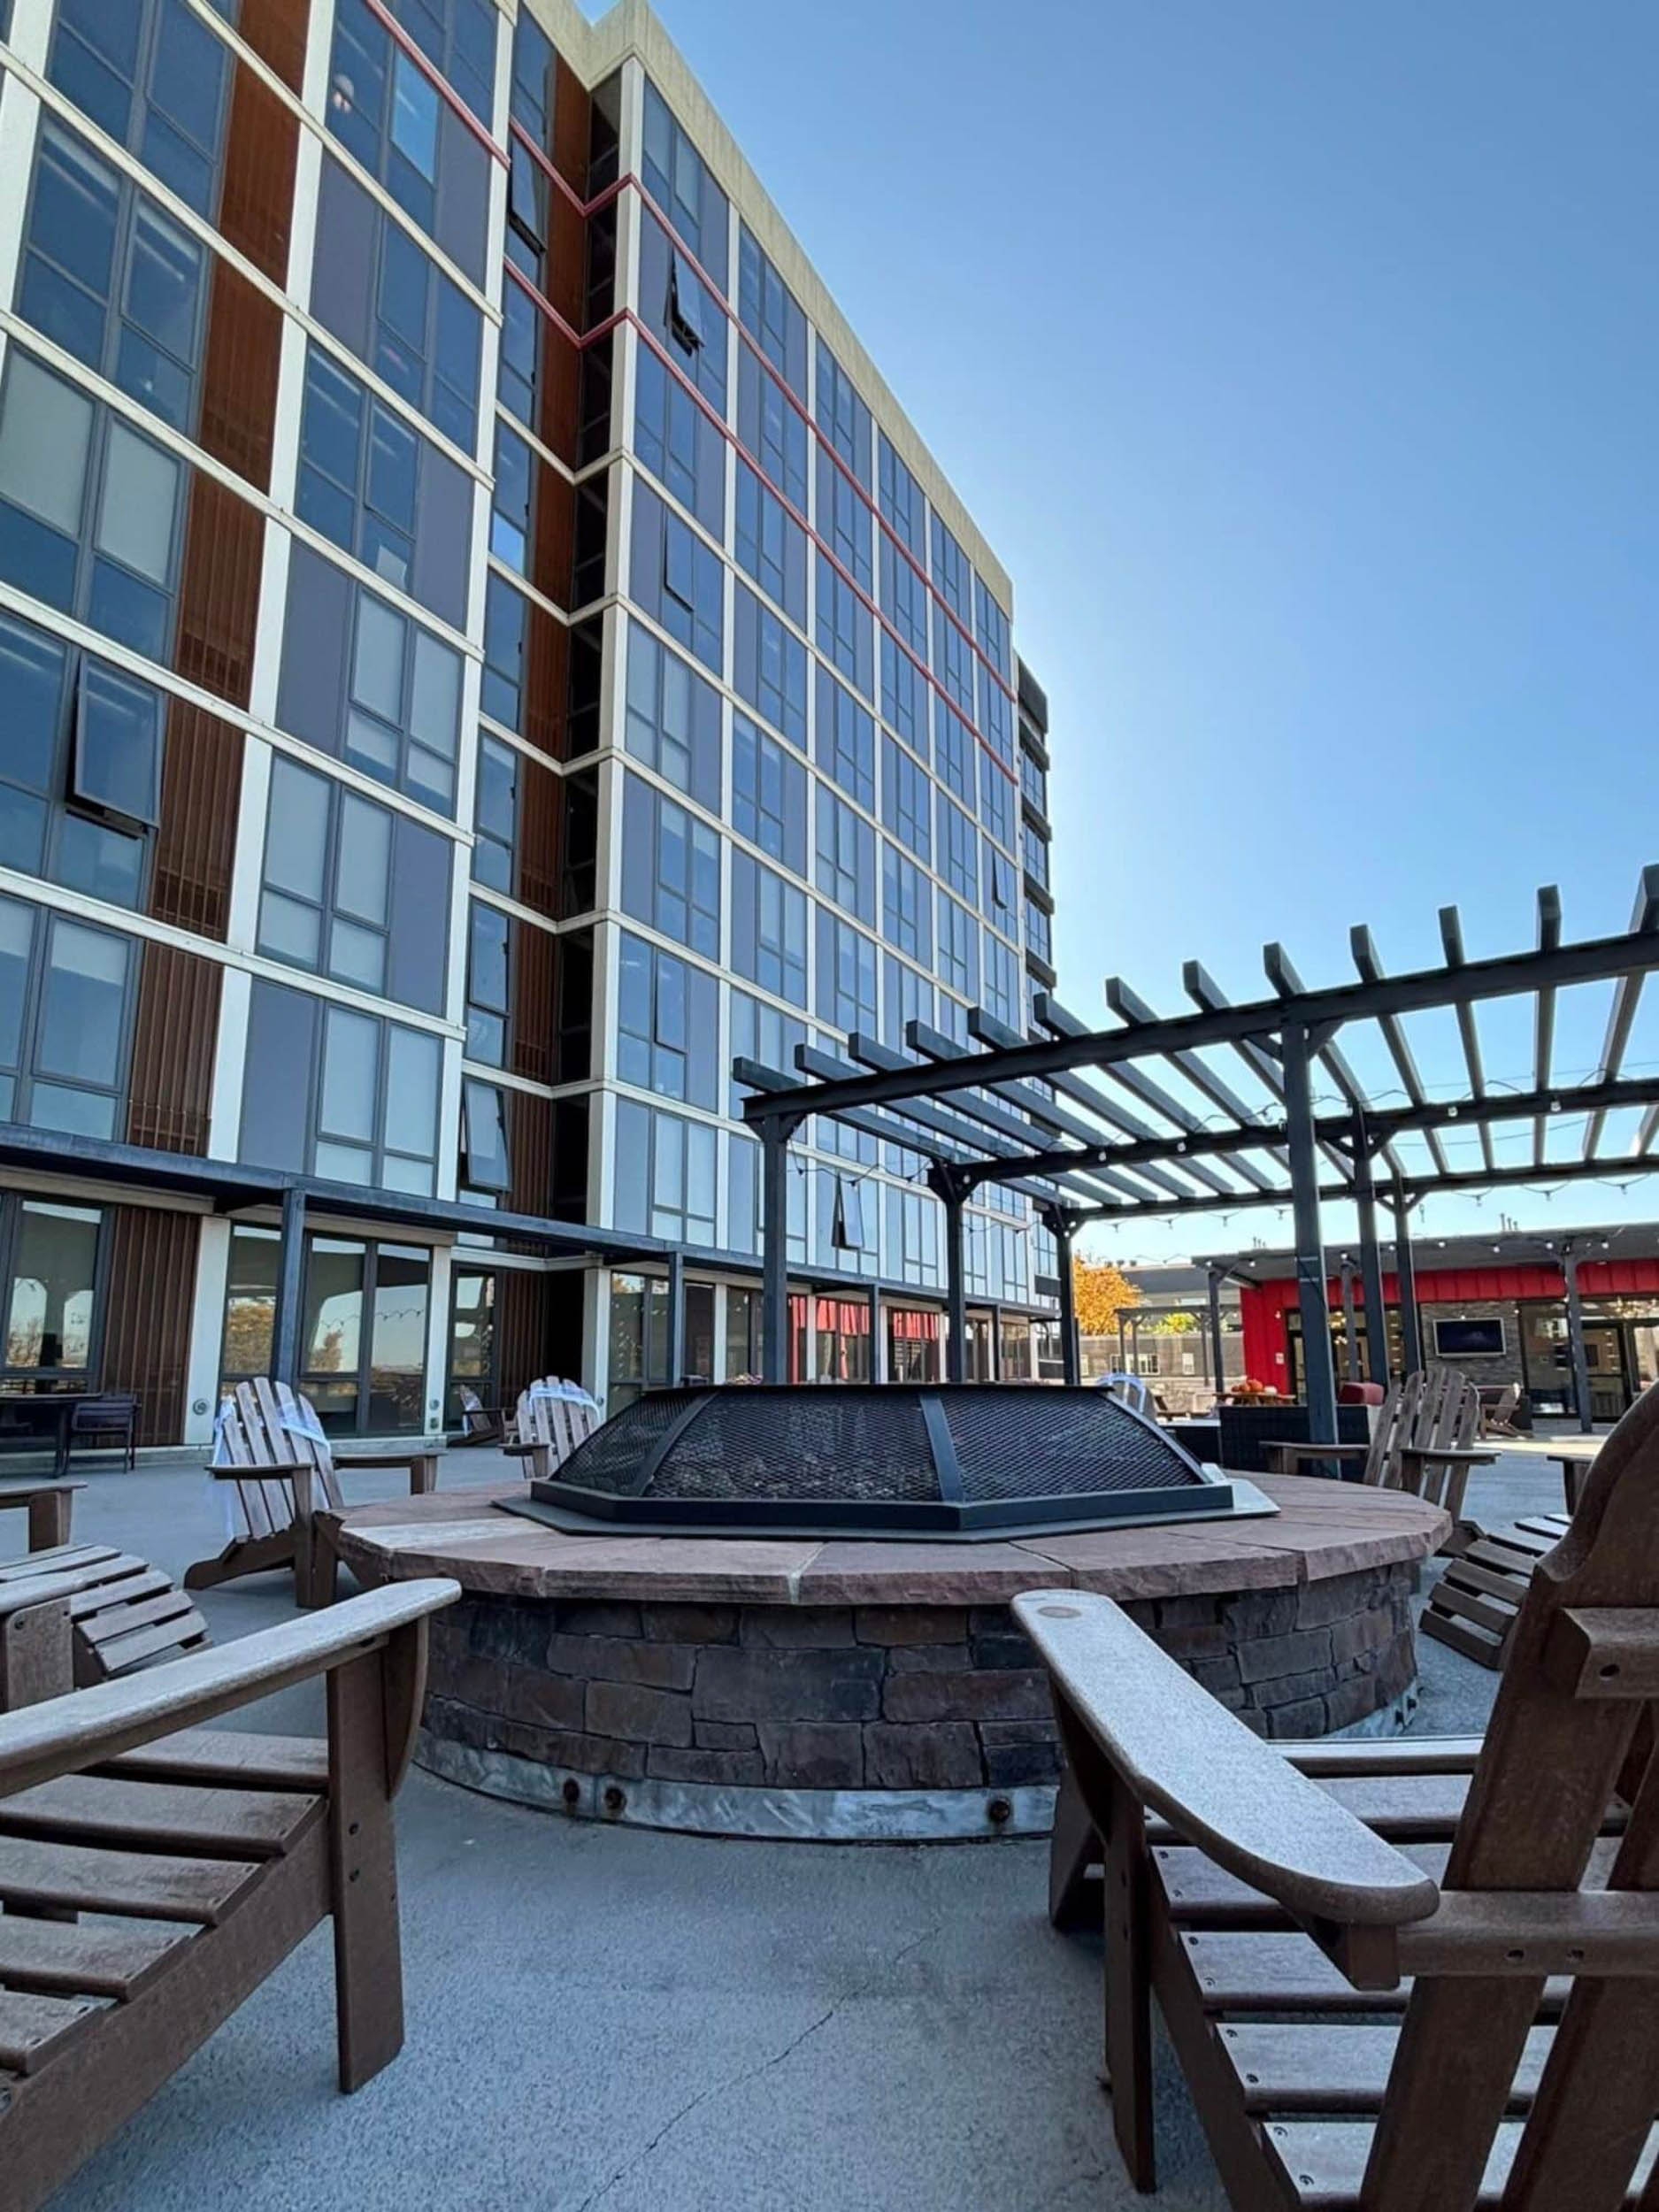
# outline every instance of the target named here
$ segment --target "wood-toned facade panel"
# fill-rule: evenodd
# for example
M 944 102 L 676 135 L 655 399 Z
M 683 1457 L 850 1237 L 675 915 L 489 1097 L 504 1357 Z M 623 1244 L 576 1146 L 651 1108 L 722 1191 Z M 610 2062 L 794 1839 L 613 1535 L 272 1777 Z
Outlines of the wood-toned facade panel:
M 184 1432 L 191 1323 L 200 1231 L 199 1216 L 155 1208 L 119 1205 L 110 1210 L 108 1282 L 103 1335 L 102 1387 L 135 1393 L 141 1399 L 137 1440 L 142 1445 L 177 1444 Z

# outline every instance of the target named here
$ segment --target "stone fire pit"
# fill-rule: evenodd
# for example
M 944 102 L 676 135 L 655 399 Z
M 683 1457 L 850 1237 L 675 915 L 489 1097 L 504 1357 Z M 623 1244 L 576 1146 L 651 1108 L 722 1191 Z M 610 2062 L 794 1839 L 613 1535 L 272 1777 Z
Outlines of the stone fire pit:
M 1043 1832 L 1049 1824 L 1058 1756 L 1045 1680 L 1008 1609 L 1010 1597 L 1033 1586 L 1070 1586 L 1114 1595 L 1211 1692 L 1267 1737 L 1394 1730 L 1415 1701 L 1416 1661 L 1408 1602 L 1418 1565 L 1448 1532 L 1446 1515 L 1407 1494 L 1292 1477 L 1262 1483 L 1281 1509 L 1271 1520 L 1104 1531 L 979 1545 L 567 1535 L 495 1509 L 523 1487 L 450 1490 L 356 1509 L 336 1519 L 340 1555 L 365 1582 L 440 1572 L 459 1579 L 466 1595 L 433 1622 L 432 1667 L 418 1760 L 432 1772 L 489 1793 L 581 1817 L 727 1835 L 841 1839 L 935 1839 Z

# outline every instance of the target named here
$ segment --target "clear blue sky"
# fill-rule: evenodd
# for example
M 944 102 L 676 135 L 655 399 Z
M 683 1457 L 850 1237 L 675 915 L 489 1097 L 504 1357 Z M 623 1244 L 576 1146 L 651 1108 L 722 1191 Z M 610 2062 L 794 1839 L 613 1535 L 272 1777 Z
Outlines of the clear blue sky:
M 1180 962 L 1196 955 L 1236 996 L 1262 991 L 1261 944 L 1282 938 L 1310 980 L 1348 979 L 1348 926 L 1368 920 L 1391 968 L 1438 958 L 1437 907 L 1457 901 L 1474 955 L 1527 942 L 1537 884 L 1561 885 L 1569 936 L 1623 927 L 1640 864 L 1659 858 L 1654 671 L 1659 629 L 1659 438 L 1656 434 L 1659 10 L 1648 0 L 1395 0 L 1386 7 L 1317 0 L 1048 0 L 1022 8 L 963 0 L 847 0 L 833 12 L 757 0 L 657 0 L 669 29 L 1016 581 L 1016 641 L 1051 696 L 1061 994 L 1079 1014 L 1104 1019 L 1102 977 L 1119 972 L 1164 1010 L 1181 1009 Z M 1431 1208 L 1431 1229 L 1659 1217 L 1659 1179 L 1622 1195 L 1596 1184 Z M 1284 1217 L 1136 1226 L 1112 1244 L 1126 1258 L 1285 1239 Z M 1606 990 L 1563 1002 L 1556 1071 L 1587 1071 L 1601 1045 Z M 1483 1018 L 1490 1073 L 1527 1080 L 1531 1037 L 1511 1010 Z M 1414 1033 L 1429 1087 L 1461 1074 L 1450 1018 Z M 1644 1005 L 1627 1064 L 1659 1065 L 1659 1003 Z M 1380 1091 L 1395 1079 L 1360 1041 L 1352 1056 Z

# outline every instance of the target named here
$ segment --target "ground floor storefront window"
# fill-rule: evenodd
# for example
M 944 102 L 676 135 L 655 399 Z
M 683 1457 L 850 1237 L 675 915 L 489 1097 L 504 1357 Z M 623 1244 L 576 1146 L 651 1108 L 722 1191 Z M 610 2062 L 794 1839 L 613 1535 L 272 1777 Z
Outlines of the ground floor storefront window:
M 680 1376 L 670 1377 L 668 1287 L 665 1278 L 618 1272 L 611 1275 L 608 1410 L 612 1415 L 639 1397 L 645 1389 L 665 1387 L 672 1381 L 710 1382 L 714 1371 L 714 1285 L 687 1280 L 685 1287 L 684 1340 Z
M 5 1332 L 0 1386 L 9 1391 L 85 1387 L 94 1368 L 104 1217 L 102 1210 L 7 1194 L 0 1202 L 0 1262 L 5 1286 Z
M 1002 1318 L 1000 1325 L 1000 1379 L 1010 1382 L 1033 1379 L 1033 1326 L 1028 1320 Z
M 426 1248 L 314 1233 L 307 1237 L 303 1277 L 298 1388 L 312 1403 L 329 1434 L 379 1436 L 424 1432 L 431 1254 Z M 221 1357 L 222 1388 L 271 1371 L 282 1240 L 275 1231 L 238 1225 L 232 1238 Z
M 941 1315 L 935 1310 L 895 1306 L 888 1310 L 888 1379 L 895 1383 L 914 1384 L 936 1381 L 941 1379 Z
M 818 1381 L 863 1383 L 871 1381 L 871 1313 L 868 1301 L 847 1300 L 823 1295 L 815 1299 L 816 1375 Z

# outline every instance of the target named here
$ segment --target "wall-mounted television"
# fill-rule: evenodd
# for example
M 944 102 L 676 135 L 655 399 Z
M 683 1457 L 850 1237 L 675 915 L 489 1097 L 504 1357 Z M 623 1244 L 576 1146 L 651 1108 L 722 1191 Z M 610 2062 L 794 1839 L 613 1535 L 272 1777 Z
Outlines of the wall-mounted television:
M 1436 1357 L 1445 1360 L 1502 1356 L 1506 1349 L 1506 1329 L 1503 1317 L 1455 1317 L 1434 1318 L 1433 1326 Z

